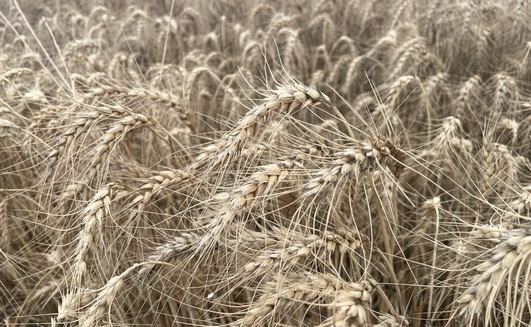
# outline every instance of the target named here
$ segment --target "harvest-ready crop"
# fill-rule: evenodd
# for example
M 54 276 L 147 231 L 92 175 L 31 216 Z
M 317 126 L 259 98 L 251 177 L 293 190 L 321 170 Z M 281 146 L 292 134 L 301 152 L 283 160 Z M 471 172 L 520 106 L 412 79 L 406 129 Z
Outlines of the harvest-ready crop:
M 531 326 L 531 11 L 527 1 L 281 0 L 187 0 L 133 1 L 5 0 L 0 5 L 0 324 L 7 326 L 306 326 L 329 327 Z

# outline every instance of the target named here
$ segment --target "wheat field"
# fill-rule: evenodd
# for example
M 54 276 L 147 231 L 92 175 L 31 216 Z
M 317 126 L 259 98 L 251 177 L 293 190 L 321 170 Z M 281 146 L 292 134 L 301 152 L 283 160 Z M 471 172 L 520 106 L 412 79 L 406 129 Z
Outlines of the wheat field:
M 269 0 L 173 0 L 141 1 L 5 0 L 0 3 L 0 326 L 256 326 L 377 327 L 531 326 L 531 9 L 527 1 L 461 0 Z

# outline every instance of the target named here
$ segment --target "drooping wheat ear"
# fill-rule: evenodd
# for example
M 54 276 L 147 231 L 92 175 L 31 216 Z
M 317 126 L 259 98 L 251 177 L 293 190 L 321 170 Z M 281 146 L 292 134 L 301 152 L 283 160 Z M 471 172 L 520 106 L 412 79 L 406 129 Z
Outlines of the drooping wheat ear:
M 328 77 L 327 82 L 333 85 L 343 85 L 347 82 L 344 79 L 345 74 L 344 73 L 344 68 L 349 65 L 350 65 L 354 58 L 360 57 L 355 55 L 351 56 L 352 55 L 343 55 L 334 63 L 329 73 Z
M 237 215 L 241 214 L 243 209 L 251 208 L 255 201 L 261 197 L 265 197 L 273 191 L 277 185 L 286 180 L 294 171 L 304 169 L 304 165 L 299 160 L 285 160 L 278 163 L 259 167 L 259 171 L 255 172 L 246 183 L 239 187 L 229 194 L 219 194 L 215 197 L 219 199 L 224 199 L 224 203 L 221 208 L 217 210 L 217 214 L 215 219 L 205 226 L 207 233 L 201 242 L 201 246 L 211 246 L 219 237 L 224 229 L 231 224 Z
M 353 90 L 357 90 L 356 85 L 366 78 L 365 77 L 362 72 L 363 72 L 362 64 L 368 60 L 366 56 L 360 55 L 350 61 L 349 65 L 347 70 L 345 83 L 341 86 L 341 91 L 346 94 L 353 91 Z M 341 67 L 341 71 L 345 70 L 343 65 L 343 67 Z
M 92 8 L 87 18 L 86 27 L 88 28 L 97 25 L 103 21 L 109 20 L 111 16 L 112 18 L 112 14 L 107 7 L 99 5 Z
M 143 34 L 143 25 L 150 19 L 149 15 L 146 11 L 141 9 L 134 5 L 127 8 L 128 15 L 124 19 L 120 27 L 125 30 L 130 26 L 133 31 L 136 32 L 136 37 L 141 37 Z
M 306 74 L 307 70 L 304 68 L 308 66 L 306 53 L 299 51 L 303 46 L 299 33 L 301 33 L 299 29 L 285 27 L 280 29 L 276 35 L 276 42 L 279 42 L 279 48 L 281 49 L 282 63 L 286 70 L 294 72 L 300 72 L 297 77 L 306 78 Z
M 266 62 L 264 57 L 262 53 L 262 47 L 261 43 L 256 41 L 251 40 L 245 41 L 241 39 L 247 35 L 247 33 L 242 33 L 240 36 L 240 45 L 243 50 L 242 53 L 243 59 L 243 65 L 248 69 L 254 72 L 258 71 L 257 67 L 263 66 Z
M 112 149 L 127 133 L 134 129 L 153 126 L 158 123 L 153 119 L 140 114 L 134 114 L 120 120 L 101 137 L 99 145 L 95 149 L 95 153 L 94 157 L 91 161 L 86 177 L 86 181 L 91 181 L 97 174 L 103 166 L 107 164 L 109 154 Z
M 76 293 L 71 293 L 67 294 L 62 297 L 62 301 L 59 305 L 57 310 L 57 321 L 72 321 L 80 318 L 80 314 L 79 309 L 87 306 L 90 302 L 94 300 L 95 293 L 87 290 L 83 290 Z
M 468 3 L 467 9 L 465 13 L 463 18 L 463 22 L 461 32 L 461 37 L 465 36 L 469 32 L 473 14 L 477 11 L 480 1 L 476 0 L 469 0 Z
M 35 52 L 31 52 L 28 48 L 28 52 L 23 54 L 21 57 L 21 66 L 27 67 L 32 70 L 37 71 L 40 66 L 40 62 L 42 62 L 42 58 L 41 55 Z
M 289 28 L 294 27 L 295 23 L 295 17 L 292 17 L 281 12 L 277 12 L 272 18 L 267 29 L 267 34 L 271 35 L 271 37 L 275 36 L 282 28 Z
M 58 203 L 59 213 L 65 214 L 69 212 L 69 204 L 71 200 L 72 200 L 86 188 L 87 184 L 81 181 L 77 181 L 79 182 L 74 182 L 70 184 L 63 187 L 59 196 L 58 194 Z
M 481 128 L 479 128 L 480 119 L 477 113 L 477 108 L 480 104 L 479 100 L 482 82 L 480 77 L 477 74 L 471 77 L 459 88 L 458 95 L 454 103 L 453 110 L 454 115 L 462 120 L 464 132 L 479 136 L 481 132 Z
M 7 252 L 9 248 L 11 241 L 10 229 L 9 223 L 12 219 L 9 219 L 9 211 L 8 206 L 9 198 L 3 194 L 1 195 L 5 197 L 0 201 L 0 249 Z
M 181 235 L 172 238 L 156 248 L 152 255 L 147 258 L 144 265 L 138 270 L 138 277 L 141 279 L 145 279 L 157 266 L 156 262 L 169 262 L 190 253 L 198 248 L 199 245 L 203 238 L 203 235 L 192 233 L 182 233 Z
M 521 192 L 517 198 L 508 203 L 508 210 L 503 214 L 504 223 L 506 223 L 508 229 L 513 229 L 517 227 L 521 227 L 522 228 L 528 225 L 531 220 L 531 185 L 526 185 L 528 186 L 523 187 Z
M 263 285 L 264 294 L 254 302 L 246 312 L 245 316 L 236 322 L 234 326 L 267 326 L 272 324 L 276 313 L 281 317 L 288 317 L 294 306 L 301 303 L 311 304 L 327 300 L 332 301 L 325 304 L 332 311 L 332 316 L 320 326 L 333 326 L 335 321 L 339 324 L 345 322 L 346 327 L 353 323 L 358 323 L 357 326 L 364 326 L 368 321 L 369 309 L 372 298 L 371 293 L 373 288 L 370 282 L 348 283 L 341 279 L 329 274 L 320 274 L 304 273 L 304 275 L 299 274 L 289 275 L 274 275 L 276 282 L 268 282 Z
M 129 219 L 134 219 L 135 216 L 143 211 L 146 206 L 152 199 L 160 194 L 164 190 L 173 185 L 181 180 L 192 177 L 189 173 L 181 170 L 174 171 L 162 171 L 157 175 L 151 177 L 149 182 L 141 186 L 139 190 L 144 193 L 136 197 L 131 203 L 132 207 L 136 206 L 136 210 L 132 210 L 130 214 Z
M 106 185 L 94 195 L 90 202 L 81 214 L 81 220 L 83 224 L 83 228 L 78 235 L 78 244 L 75 253 L 76 253 L 72 269 L 73 279 L 73 286 L 81 286 L 87 270 L 87 264 L 86 260 L 89 253 L 90 248 L 93 247 L 93 242 L 97 235 L 97 229 L 101 230 L 103 222 L 103 219 L 111 214 L 111 201 L 113 190 L 118 186 L 113 183 L 111 183 Z
M 430 151 L 435 151 L 438 155 L 442 155 L 450 159 L 453 155 L 450 153 L 452 149 L 453 140 L 458 139 L 462 139 L 463 132 L 460 119 L 453 116 L 449 116 L 444 118 L 443 122 L 440 127 L 436 131 L 436 135 L 433 139 L 434 145 Z
M 8 84 L 13 82 L 13 80 L 24 75 L 31 74 L 34 72 L 31 69 L 27 68 L 15 68 L 10 70 L 9 70 L 1 75 L 0 76 L 0 86 L 3 86 L 4 84 Z
M 65 131 L 59 139 L 53 150 L 47 157 L 48 163 L 48 170 L 50 171 L 54 170 L 59 159 L 64 155 L 67 150 L 76 150 L 71 148 L 75 139 L 84 131 L 89 130 L 91 126 L 99 122 L 112 117 L 119 117 L 126 114 L 126 110 L 119 106 L 113 106 L 111 107 L 93 107 L 94 111 L 83 114 L 81 118 L 73 122 L 72 126 Z
M 505 234 L 506 230 L 500 227 L 491 225 L 475 225 L 470 233 L 471 239 L 470 244 L 472 245 L 481 247 L 483 249 L 491 249 L 501 243 L 501 237 Z
M 371 321 L 370 317 L 372 298 L 372 292 L 375 286 L 375 281 L 362 281 L 358 283 L 350 283 L 336 293 L 334 300 L 329 307 L 329 311 L 333 314 L 321 324 L 317 327 L 340 326 L 349 326 L 362 327 L 370 325 Z
M 499 73 L 494 76 L 493 81 L 495 85 L 495 89 L 493 97 L 494 109 L 499 112 L 503 112 L 514 113 L 517 107 L 518 102 L 519 98 L 519 94 L 517 84 L 514 78 L 504 73 Z
M 310 78 L 310 82 L 309 84 L 310 88 L 316 89 L 320 89 L 326 86 L 324 82 L 326 80 L 325 78 L 325 71 L 323 70 L 315 70 L 312 74 Z M 318 61 L 314 61 L 315 64 Z
M 338 58 L 347 57 L 353 58 L 358 55 L 358 51 L 354 42 L 353 39 L 346 35 L 341 35 L 335 42 L 329 52 L 328 55 L 332 61 L 333 60 Z
M 171 240 L 166 244 L 161 245 L 155 252 L 155 257 L 150 261 L 162 261 L 171 260 L 177 256 L 176 254 L 185 251 L 174 245 L 183 243 L 188 244 L 185 248 L 194 250 L 202 246 L 210 246 L 213 242 L 218 241 L 222 231 L 229 226 L 236 216 L 241 213 L 243 209 L 250 209 L 257 199 L 264 198 L 275 190 L 276 186 L 288 179 L 292 173 L 298 170 L 304 169 L 304 162 L 307 161 L 309 156 L 314 155 L 319 151 L 314 147 L 309 147 L 304 150 L 277 163 L 258 167 L 258 171 L 252 174 L 246 182 L 231 192 L 219 193 L 212 197 L 211 201 L 217 205 L 215 218 L 203 227 L 207 230 L 207 234 L 200 237 L 191 234 L 182 235 L 189 240 L 193 238 L 193 241 L 182 242 L 181 238 Z M 144 200 L 144 196 L 140 195 L 132 203 L 141 205 Z M 141 271 L 148 271 L 153 267 L 144 267 Z M 151 188 L 152 182 L 145 187 Z M 168 251 L 170 248 L 175 250 Z M 165 255 L 158 255 L 161 253 Z
M 511 153 L 507 146 L 498 143 L 492 142 L 492 131 L 489 131 L 487 136 L 483 139 L 483 146 L 480 152 L 482 161 L 481 162 L 481 179 L 479 183 L 479 189 L 483 199 L 487 201 L 481 204 L 483 206 L 491 206 L 490 200 L 499 201 L 513 194 L 512 189 L 514 184 L 519 180 L 518 176 L 521 170 L 521 166 L 525 159 L 516 154 Z
M 434 17 L 437 10 L 440 6 L 441 2 L 441 0 L 436 0 L 432 2 L 431 2 L 429 6 L 427 8 L 425 17 L 426 35 L 431 36 L 433 36 L 435 30 L 434 21 Z
M 425 91 L 429 98 L 435 100 L 429 102 L 435 102 L 440 99 L 444 96 L 450 96 L 451 92 L 450 88 L 448 84 L 448 73 L 437 73 L 428 79 L 425 87 Z
M 210 53 L 215 52 L 220 53 L 221 49 L 219 37 L 215 32 L 211 32 L 206 34 L 203 38 L 202 45 L 202 49 L 203 53 Z
M 40 156 L 43 162 L 46 157 L 34 148 L 34 142 L 37 141 L 41 142 L 38 136 L 38 132 L 42 129 L 46 129 L 47 124 L 49 121 L 57 118 L 56 116 L 61 107 L 53 106 L 44 106 L 33 116 L 31 122 L 27 128 L 27 133 L 24 134 L 23 139 L 23 148 L 27 153 L 29 158 L 34 158 L 34 156 Z M 34 159 L 40 159 L 39 157 Z
M 415 68 L 422 64 L 424 60 L 423 58 L 429 54 L 429 52 L 427 52 L 426 41 L 424 38 L 419 37 L 413 38 L 409 41 L 405 42 L 400 48 L 396 50 L 396 53 L 394 61 L 394 67 L 389 76 L 389 81 L 394 81 L 400 76 L 411 74 L 415 73 Z M 407 64 L 411 63 L 411 65 Z
M 128 278 L 131 273 L 138 270 L 139 265 L 135 264 L 127 269 L 122 273 L 109 279 L 105 285 L 100 289 L 97 296 L 88 309 L 85 315 L 79 318 L 79 325 L 82 327 L 92 327 L 97 326 L 100 319 L 112 304 L 117 295 L 122 289 Z
M 405 156 L 396 141 L 380 135 L 364 142 L 357 142 L 357 146 L 343 149 L 336 154 L 336 159 L 329 163 L 327 167 L 319 171 L 314 178 L 306 184 L 303 197 L 308 197 L 318 195 L 322 195 L 327 192 L 330 188 L 352 179 L 356 182 L 360 180 L 363 172 L 381 167 L 388 169 L 395 177 L 399 176 L 404 167 L 404 162 Z
M 328 13 L 320 13 L 312 18 L 308 26 L 308 31 L 310 34 L 312 39 L 318 44 L 323 44 L 328 50 L 332 46 L 332 42 L 337 39 L 336 23 L 335 23 Z
M 504 116 L 497 121 L 493 131 L 493 136 L 496 142 L 512 147 L 517 144 L 518 140 L 519 130 L 519 124 L 516 120 L 511 119 Z
M 180 259 L 189 258 L 192 253 L 199 248 L 200 244 L 204 243 L 203 239 L 206 237 L 204 233 L 195 233 L 187 232 L 169 239 L 163 244 L 158 246 L 148 258 L 144 262 L 137 275 L 140 280 L 144 279 L 159 266 L 163 263 L 167 263 Z M 237 237 L 230 237 L 223 240 L 223 242 L 218 242 L 218 249 L 229 249 L 233 250 L 239 247 L 251 249 L 255 250 L 260 249 L 260 250 L 279 243 L 285 239 L 285 229 L 272 227 L 270 231 L 264 233 L 246 229 L 240 223 L 235 225 L 233 229 L 238 232 Z M 227 202 L 228 194 L 219 194 L 212 199 L 221 203 Z
M 153 176 L 153 172 L 148 168 L 141 165 L 135 160 L 130 157 L 125 156 L 121 155 L 117 155 L 114 159 L 110 164 L 112 165 L 111 170 L 118 173 L 122 176 L 125 176 L 139 180 L 146 180 Z
M 185 31 L 187 33 L 198 35 L 205 34 L 208 32 L 206 27 L 209 25 L 205 21 L 206 16 L 201 14 L 198 10 L 190 6 L 186 6 L 180 13 L 178 19 L 179 17 L 178 23 L 182 24 L 178 30 L 182 33 L 181 31 Z
M 235 127 L 231 131 L 224 135 L 221 141 L 216 145 L 215 150 L 219 149 L 211 159 L 213 167 L 230 162 L 234 156 L 241 152 L 245 147 L 251 138 L 257 136 L 261 129 L 265 127 L 279 115 L 292 115 L 301 110 L 322 103 L 331 105 L 329 97 L 322 93 L 299 84 L 293 85 L 284 85 L 272 92 L 275 94 L 265 99 L 265 103 L 257 106 L 250 111 L 241 119 L 237 122 Z M 208 156 L 200 158 L 204 161 Z
M 426 108 L 426 118 L 428 126 L 428 135 L 427 139 L 431 139 L 431 123 L 434 118 L 439 118 L 451 98 L 452 93 L 448 84 L 448 75 L 445 73 L 438 73 L 428 79 L 424 84 L 422 95 L 422 101 Z
M 261 276 L 280 269 L 284 271 L 288 270 L 300 262 L 307 262 L 308 258 L 315 258 L 311 262 L 318 260 L 329 261 L 328 255 L 332 253 L 337 253 L 350 255 L 362 246 L 369 243 L 370 239 L 365 235 L 355 231 L 348 231 L 345 230 L 334 233 L 329 231 L 325 232 L 322 236 L 309 234 L 305 234 L 289 231 L 285 231 L 287 238 L 280 241 L 277 248 L 264 250 L 251 261 L 245 265 L 243 272 L 238 278 L 250 275 L 254 277 Z
M 309 12 L 313 16 L 317 15 L 320 13 L 328 13 L 332 18 L 337 19 L 336 22 L 340 22 L 343 13 L 341 10 L 339 13 L 335 10 L 337 9 L 334 3 L 330 3 L 329 1 L 323 0 L 319 0 L 313 8 Z M 342 9 L 345 7 L 341 7 Z
M 393 52 L 392 50 L 396 47 L 397 43 L 397 30 L 390 30 L 387 34 L 378 40 L 370 49 L 365 55 L 376 60 L 386 63 L 390 62 L 390 57 Z
M 63 49 L 63 55 L 66 61 L 70 68 L 72 68 L 79 64 L 82 60 L 87 61 L 90 50 L 101 48 L 101 40 L 99 41 L 96 39 L 81 39 L 71 41 L 66 44 Z
M 405 327 L 410 325 L 410 322 L 406 317 L 398 315 L 387 314 L 383 314 L 378 317 L 379 323 L 372 326 L 375 327 Z
M 43 106 L 49 105 L 49 102 L 44 93 L 39 89 L 32 89 L 27 92 L 23 94 L 21 100 L 21 104 L 29 108 L 40 108 Z
M 131 88 L 121 87 L 117 85 L 109 85 L 102 83 L 97 83 L 84 97 L 87 101 L 93 101 L 104 96 L 110 96 L 114 95 L 119 96 L 125 101 L 131 101 L 148 100 L 154 103 L 161 103 L 169 109 L 176 111 L 180 120 L 194 132 L 196 127 L 193 115 L 189 110 L 181 105 L 181 100 L 171 92 L 166 92 L 146 86 L 135 88 Z
M 395 28 L 398 25 L 399 21 L 409 21 L 409 17 L 401 17 L 404 12 L 412 5 L 410 0 L 405 0 L 407 1 L 401 1 L 400 5 L 395 12 L 394 17 L 391 23 L 390 28 L 391 30 Z
M 330 59 L 328 53 L 328 51 L 324 45 L 321 45 L 315 49 L 315 53 L 313 57 L 312 67 L 312 71 L 316 72 L 321 71 L 325 72 L 324 71 L 328 72 L 329 71 L 330 63 Z
M 526 229 L 509 231 L 499 238 L 501 242 L 493 251 L 492 258 L 476 267 L 478 274 L 471 278 L 471 285 L 458 300 L 459 305 L 458 314 L 464 324 L 471 324 L 475 319 L 484 322 L 485 326 L 489 326 L 497 321 L 504 321 L 509 326 L 520 325 L 519 318 L 531 314 L 528 303 L 531 293 L 529 286 L 531 275 L 531 229 Z
M 200 84 L 202 76 L 210 76 L 213 80 L 217 82 L 222 82 L 212 69 L 204 66 L 198 66 L 193 69 L 185 75 L 185 86 L 184 86 L 186 93 L 186 98 L 189 98 L 194 90 L 194 85 Z M 199 85 L 202 86 L 204 85 Z
M 483 148 L 481 153 L 482 157 L 484 171 L 482 175 L 483 175 L 483 179 L 480 185 L 480 191 L 484 198 L 485 197 L 490 196 L 493 192 L 492 184 L 495 180 L 496 172 L 498 172 L 500 167 L 497 165 L 498 163 L 496 159 L 499 154 L 497 150 L 497 144 L 484 139 L 483 144 Z
M 183 73 L 181 69 L 177 65 L 173 64 L 164 64 L 160 63 L 158 64 L 153 64 L 148 70 L 145 74 L 145 78 L 150 81 L 150 84 L 155 87 L 160 85 L 164 83 L 170 83 L 172 86 L 174 81 L 178 86 L 183 79 Z
M 456 111 L 457 115 L 462 115 L 466 113 L 466 109 L 473 108 L 471 103 L 475 104 L 480 94 L 480 89 L 482 82 L 480 76 L 475 75 L 471 77 L 460 87 L 456 101 Z
M 476 41 L 476 49 L 475 58 L 477 62 L 478 67 L 482 68 L 487 67 L 491 67 L 492 65 L 496 65 L 497 51 L 495 51 L 496 45 L 494 34 L 494 30 L 490 27 L 487 27 L 480 31 Z M 482 73 L 486 73 L 485 71 L 481 71 Z M 470 0 L 475 1 L 477 0 Z
M 253 6 L 250 13 L 248 17 L 248 23 L 247 25 L 251 27 L 256 33 L 259 29 L 266 30 L 267 26 L 271 20 L 276 11 L 275 8 L 268 4 L 260 3 L 255 6 Z
M 392 110 L 394 110 L 399 107 L 400 103 L 402 99 L 400 96 L 405 89 L 413 82 L 417 80 L 413 75 L 408 75 L 406 76 L 402 76 L 395 81 L 390 87 L 386 98 L 384 103 Z

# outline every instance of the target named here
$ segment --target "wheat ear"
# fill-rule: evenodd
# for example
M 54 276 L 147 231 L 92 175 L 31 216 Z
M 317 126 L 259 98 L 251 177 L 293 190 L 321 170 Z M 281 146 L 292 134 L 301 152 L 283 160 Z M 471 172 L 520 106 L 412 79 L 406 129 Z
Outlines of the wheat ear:
M 298 274 L 283 276 L 277 276 L 278 282 L 268 282 L 263 288 L 271 290 L 263 294 L 246 312 L 245 317 L 236 322 L 236 325 L 247 326 L 262 326 L 267 325 L 275 312 L 288 312 L 298 302 L 313 303 L 320 299 L 328 299 L 333 301 L 326 305 L 332 310 L 332 316 L 319 327 L 332 326 L 336 323 L 344 322 L 347 327 L 351 322 L 359 326 L 365 326 L 368 321 L 368 308 L 372 299 L 371 293 L 373 288 L 369 282 L 363 281 L 359 283 L 347 283 L 343 280 L 332 275 L 306 273 L 302 275 Z
M 113 127 L 109 129 L 101 139 L 99 144 L 95 149 L 95 154 L 90 163 L 86 178 L 87 181 L 91 181 L 97 174 L 103 165 L 107 164 L 108 157 L 111 150 L 124 136 L 126 134 L 133 129 L 152 126 L 157 124 L 155 120 L 140 114 L 134 114 L 118 121 Z
M 508 322 L 521 316 L 518 312 L 528 305 L 522 302 L 516 303 L 524 299 L 528 299 L 530 295 L 529 289 L 531 250 L 531 228 L 523 230 L 513 230 L 500 237 L 501 243 L 496 246 L 490 259 L 476 267 L 478 274 L 472 277 L 472 284 L 458 300 L 460 306 L 458 313 L 465 323 L 471 323 L 475 317 L 481 317 L 487 326 L 494 322 L 493 320 L 497 304 L 503 305 L 503 320 Z
M 79 321 L 80 327 L 92 327 L 97 326 L 98 321 L 106 312 L 107 308 L 111 306 L 116 296 L 122 289 L 127 279 L 131 273 L 138 270 L 138 264 L 135 264 L 127 269 L 122 273 L 109 279 L 105 285 L 100 289 L 96 298 L 89 308 L 85 316 L 80 318 Z
M 273 91 L 273 95 L 266 98 L 265 103 L 257 106 L 250 111 L 241 119 L 237 122 L 235 127 L 225 135 L 215 149 L 219 149 L 213 158 L 212 166 L 217 166 L 231 161 L 233 157 L 242 151 L 251 138 L 255 137 L 261 129 L 272 121 L 279 115 L 283 114 L 292 115 L 301 110 L 320 103 L 331 105 L 329 97 L 322 93 L 299 84 L 293 85 L 284 85 Z M 205 159 L 209 157 L 200 157 Z
M 404 154 L 395 142 L 381 135 L 366 142 L 358 142 L 358 145 L 341 150 L 336 155 L 336 159 L 331 162 L 327 167 L 321 170 L 316 174 L 317 176 L 308 182 L 305 187 L 304 197 L 314 196 L 325 193 L 332 187 L 348 180 L 354 177 L 355 181 L 359 181 L 363 172 L 379 167 L 386 167 L 397 177 L 399 176 L 404 167 Z

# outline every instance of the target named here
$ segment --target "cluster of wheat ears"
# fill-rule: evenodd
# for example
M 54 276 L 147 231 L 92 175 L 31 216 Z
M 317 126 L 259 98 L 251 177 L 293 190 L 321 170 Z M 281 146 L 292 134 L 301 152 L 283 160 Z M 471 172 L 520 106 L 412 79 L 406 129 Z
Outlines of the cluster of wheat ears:
M 7 0 L 0 3 L 0 324 L 7 326 L 393 326 L 531 326 L 531 10 L 526 1 L 462 0 L 331 1 L 303 0 L 193 0 L 127 1 Z

